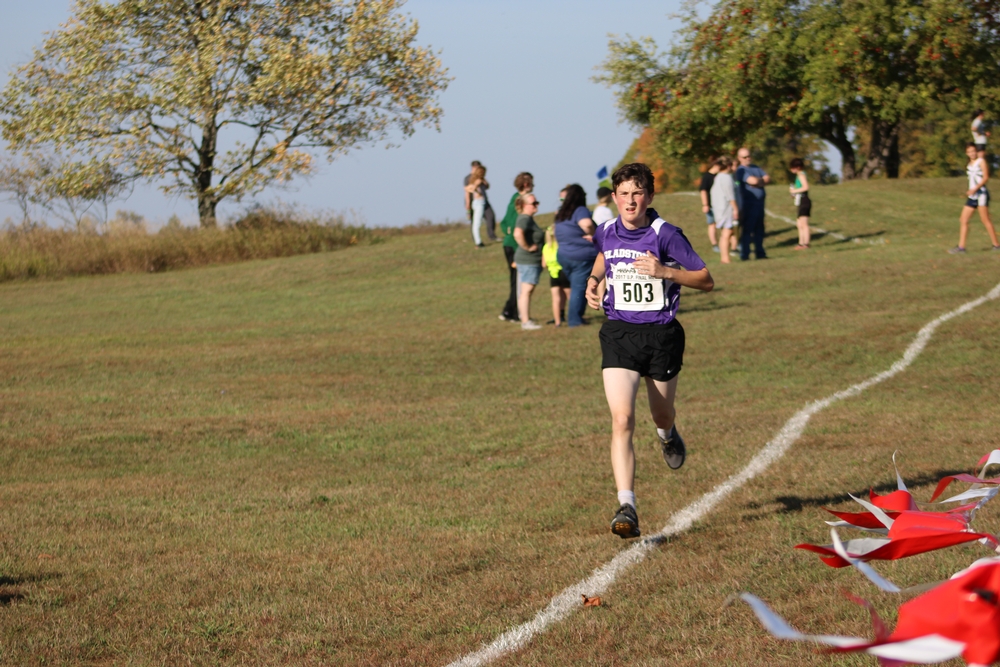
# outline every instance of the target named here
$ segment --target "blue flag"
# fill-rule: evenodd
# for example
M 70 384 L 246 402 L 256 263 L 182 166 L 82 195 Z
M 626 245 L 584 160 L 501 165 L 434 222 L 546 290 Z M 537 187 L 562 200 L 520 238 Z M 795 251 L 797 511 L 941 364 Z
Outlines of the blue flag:
M 600 180 L 605 179 L 608 177 L 608 170 L 606 166 L 603 166 L 599 171 L 597 174 L 597 178 Z

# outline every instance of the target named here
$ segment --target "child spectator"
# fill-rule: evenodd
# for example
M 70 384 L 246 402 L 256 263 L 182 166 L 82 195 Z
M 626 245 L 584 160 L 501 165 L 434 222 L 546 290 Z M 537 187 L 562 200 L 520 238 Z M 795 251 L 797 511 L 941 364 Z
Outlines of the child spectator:
M 550 323 L 559 328 L 563 323 L 563 315 L 570 291 L 570 282 L 558 262 L 558 243 L 555 237 L 554 227 L 550 226 L 545 230 L 545 243 L 542 253 L 542 268 L 548 271 L 550 278 L 550 286 L 552 301 L 553 319 Z

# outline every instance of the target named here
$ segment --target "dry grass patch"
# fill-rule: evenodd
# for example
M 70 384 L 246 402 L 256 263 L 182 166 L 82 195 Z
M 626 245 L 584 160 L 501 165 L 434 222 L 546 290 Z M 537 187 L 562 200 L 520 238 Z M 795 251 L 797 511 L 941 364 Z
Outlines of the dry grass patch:
M 533 616 L 555 594 L 609 560 L 625 546 L 606 529 L 616 500 L 607 457 L 609 420 L 601 386 L 595 326 L 530 334 L 496 319 L 507 292 L 500 247 L 477 252 L 462 229 L 328 253 L 153 275 L 122 275 L 0 285 L 0 503 L 0 661 L 4 664 L 445 664 Z M 871 597 L 889 617 L 894 603 L 848 571 L 833 571 L 791 545 L 826 538 L 820 505 L 846 506 L 846 493 L 892 482 L 890 454 L 900 448 L 903 473 L 923 499 L 938 472 L 962 469 L 998 442 L 992 410 L 1000 308 L 991 303 L 942 327 L 923 356 L 905 373 L 817 416 L 789 455 L 688 532 L 667 543 L 602 596 L 606 604 L 575 615 L 500 664 L 871 664 L 858 656 L 833 658 L 768 639 L 744 606 L 723 606 L 733 591 L 757 592 L 802 629 L 867 634 L 864 613 L 839 596 L 841 586 Z M 648 417 L 640 417 L 638 498 L 644 530 L 661 528 L 673 513 L 744 465 L 799 407 L 889 367 L 924 323 L 993 287 L 999 259 L 986 251 L 952 258 L 957 180 L 856 184 L 816 189 L 816 225 L 846 234 L 881 233 L 889 243 L 870 247 L 821 237 L 810 253 L 793 253 L 794 230 L 769 220 L 771 260 L 720 266 L 708 247 L 696 197 L 661 197 L 659 211 L 682 225 L 717 277 L 715 293 L 684 295 L 681 318 L 689 338 L 678 409 L 691 458 L 679 474 L 665 469 L 654 445 Z M 973 546 L 878 568 L 901 585 L 940 578 L 973 559 Z M 976 522 L 997 531 L 993 509 Z M 541 293 L 533 308 L 548 312 L 548 294 Z

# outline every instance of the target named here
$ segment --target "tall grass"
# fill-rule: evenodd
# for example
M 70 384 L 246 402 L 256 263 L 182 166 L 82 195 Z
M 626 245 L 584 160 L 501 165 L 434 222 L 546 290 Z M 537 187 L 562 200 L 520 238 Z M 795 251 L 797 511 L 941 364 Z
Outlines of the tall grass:
M 149 233 L 140 216 L 123 212 L 101 228 L 76 230 L 54 229 L 43 226 L 10 228 L 0 233 L 0 282 L 22 279 L 131 272 L 158 272 L 200 266 L 331 251 L 355 245 L 379 243 L 392 236 L 450 230 L 463 223 L 434 224 L 424 221 L 404 228 L 371 228 L 364 225 L 348 224 L 339 214 L 309 215 L 292 208 L 252 208 L 229 224 L 218 228 L 186 228 L 174 222 L 155 233 Z

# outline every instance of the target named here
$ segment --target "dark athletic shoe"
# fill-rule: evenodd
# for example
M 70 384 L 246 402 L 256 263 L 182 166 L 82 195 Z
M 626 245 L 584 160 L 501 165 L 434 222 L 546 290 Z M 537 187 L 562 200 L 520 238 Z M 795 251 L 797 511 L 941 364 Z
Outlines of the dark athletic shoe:
M 611 523 L 611 531 L 623 539 L 639 537 L 641 533 L 635 508 L 629 504 L 621 505 Z
M 686 456 L 686 448 L 683 440 L 677 431 L 676 426 L 673 425 L 667 439 L 660 438 L 661 448 L 663 457 L 665 461 L 670 468 L 675 470 L 680 468 L 684 463 Z
M 958 246 L 957 246 L 953 248 L 952 248 L 947 251 L 950 254 L 964 254 L 966 253 L 966 249 L 962 247 Z

